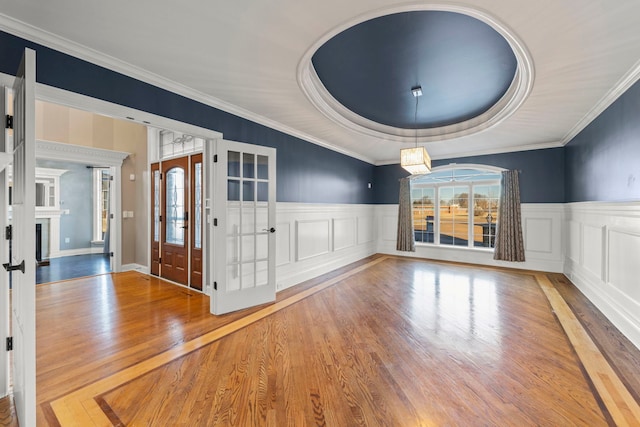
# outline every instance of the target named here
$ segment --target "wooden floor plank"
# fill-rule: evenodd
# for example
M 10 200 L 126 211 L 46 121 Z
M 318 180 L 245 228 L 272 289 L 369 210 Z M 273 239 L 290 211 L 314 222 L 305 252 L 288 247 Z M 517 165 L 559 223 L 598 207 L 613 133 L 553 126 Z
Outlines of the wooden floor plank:
M 129 425 L 325 425 L 608 425 L 609 415 L 603 412 L 570 341 L 551 310 L 534 274 L 401 258 L 377 256 L 279 294 L 277 303 L 230 316 L 209 316 L 207 297 L 136 273 L 115 274 L 111 280 L 99 279 L 64 283 L 71 288 L 42 285 L 38 295 L 38 336 L 49 346 L 63 335 L 70 338 L 66 351 L 56 346 L 49 352 L 38 342 L 38 425 L 55 424 L 47 415 L 49 404 L 63 425 L 113 425 L 114 421 Z M 613 395 L 620 389 L 604 377 Z

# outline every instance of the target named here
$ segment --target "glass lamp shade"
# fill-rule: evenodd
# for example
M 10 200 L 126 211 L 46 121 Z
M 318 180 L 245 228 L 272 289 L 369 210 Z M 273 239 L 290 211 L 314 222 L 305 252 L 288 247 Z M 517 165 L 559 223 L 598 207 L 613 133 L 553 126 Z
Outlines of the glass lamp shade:
M 431 172 L 431 160 L 425 148 L 423 147 L 415 147 L 413 148 L 401 149 L 400 155 L 402 167 L 413 175 L 420 174 L 425 174 Z

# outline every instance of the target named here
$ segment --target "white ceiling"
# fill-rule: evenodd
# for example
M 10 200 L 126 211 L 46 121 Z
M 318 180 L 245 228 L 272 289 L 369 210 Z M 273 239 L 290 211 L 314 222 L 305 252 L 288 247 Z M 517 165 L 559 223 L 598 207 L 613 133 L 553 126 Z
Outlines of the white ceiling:
M 337 124 L 315 108 L 298 84 L 298 67 L 310 48 L 338 30 L 366 19 L 406 8 L 404 1 L 376 0 L 325 0 L 321 1 L 277 0 L 266 1 L 176 0 L 99 1 L 93 0 L 0 0 L 0 29 L 91 61 L 308 140 L 376 164 L 397 163 L 401 143 L 364 135 Z M 492 19 L 521 42 L 533 61 L 534 77 L 532 89 L 520 107 L 506 119 L 478 134 L 424 144 L 434 159 L 559 146 L 566 143 L 640 76 L 640 0 L 541 0 L 535 1 L 481 0 L 450 3 L 413 3 L 411 7 L 471 8 Z

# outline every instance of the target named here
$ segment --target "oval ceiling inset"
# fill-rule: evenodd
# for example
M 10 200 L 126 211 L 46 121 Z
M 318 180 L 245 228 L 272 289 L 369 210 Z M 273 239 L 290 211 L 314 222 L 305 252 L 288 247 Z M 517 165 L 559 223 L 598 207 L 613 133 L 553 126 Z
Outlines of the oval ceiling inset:
M 374 17 L 364 17 L 348 27 L 335 29 L 313 45 L 301 60 L 298 72 L 299 84 L 312 103 L 330 118 L 346 127 L 364 134 L 405 142 L 415 142 L 416 131 L 421 142 L 449 139 L 482 131 L 496 124 L 515 111 L 527 96 L 532 86 L 533 68 L 529 55 L 515 37 L 493 19 L 479 12 L 465 8 L 435 7 L 427 9 L 421 8 L 390 11 Z M 411 93 L 411 86 L 422 85 L 423 96 L 419 98 L 417 116 L 415 99 Z

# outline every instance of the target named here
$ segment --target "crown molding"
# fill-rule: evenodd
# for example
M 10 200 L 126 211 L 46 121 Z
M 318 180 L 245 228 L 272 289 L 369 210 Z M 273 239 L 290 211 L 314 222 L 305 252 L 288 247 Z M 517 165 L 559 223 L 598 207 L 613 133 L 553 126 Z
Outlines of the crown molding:
M 70 162 L 74 162 L 113 167 L 120 167 L 125 158 L 129 156 L 129 153 L 82 146 L 56 142 L 50 141 L 36 140 L 36 157 Z
M 612 104 L 632 86 L 640 79 L 640 59 L 634 65 L 596 104 L 562 139 L 562 146 L 566 145 Z
M 303 140 L 360 160 L 371 164 L 375 163 L 373 159 L 335 145 L 321 139 L 297 130 L 281 123 L 186 86 L 134 65 L 57 35 L 0 13 L 0 30 L 94 64 L 136 79 L 212 107 L 265 126 Z
M 431 156 L 432 160 L 444 160 L 469 157 L 488 155 L 502 154 L 516 152 L 528 151 L 544 149 L 559 148 L 564 146 L 563 141 L 551 141 L 553 142 L 548 142 L 509 147 L 481 149 L 473 151 L 467 151 L 462 154 L 436 154 Z M 399 164 L 399 159 L 395 159 L 391 160 L 387 160 L 377 161 L 374 165 L 379 166 L 395 164 Z

